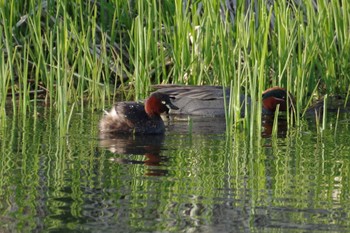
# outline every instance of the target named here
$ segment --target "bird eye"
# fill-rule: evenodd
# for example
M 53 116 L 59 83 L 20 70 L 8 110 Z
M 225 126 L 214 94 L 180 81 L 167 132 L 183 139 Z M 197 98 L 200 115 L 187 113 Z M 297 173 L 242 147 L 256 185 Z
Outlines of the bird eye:
M 165 105 L 166 105 L 166 101 L 162 101 L 161 103 Z

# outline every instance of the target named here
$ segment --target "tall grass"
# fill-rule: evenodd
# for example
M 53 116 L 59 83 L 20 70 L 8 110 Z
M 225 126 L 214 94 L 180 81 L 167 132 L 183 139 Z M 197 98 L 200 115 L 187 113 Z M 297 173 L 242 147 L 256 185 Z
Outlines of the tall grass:
M 253 105 L 249 110 L 254 117 L 261 114 L 261 94 L 264 89 L 276 85 L 284 87 L 296 97 L 296 122 L 310 100 L 311 92 L 316 96 L 341 92 L 348 94 L 350 62 L 350 42 L 349 35 L 350 9 L 348 1 L 317 1 L 317 7 L 310 2 L 297 4 L 292 1 L 275 1 L 274 5 L 267 5 L 265 1 L 253 1 L 249 6 L 248 1 L 236 4 L 234 13 L 221 1 L 202 0 L 189 3 L 183 0 L 169 1 L 74 1 L 40 1 L 28 0 L 26 5 L 13 0 L 4 2 L 0 10 L 1 20 L 0 41 L 1 55 L 1 110 L 6 103 L 5 99 L 10 95 L 14 112 L 24 113 L 28 110 L 35 112 L 37 105 L 43 103 L 64 116 L 75 102 L 76 110 L 83 112 L 86 106 L 99 109 L 115 100 L 118 92 L 126 98 L 141 99 L 147 96 L 152 83 L 166 83 L 231 86 L 233 94 L 228 114 L 228 123 L 233 124 L 241 122 L 252 131 L 262 128 L 260 120 L 249 117 L 242 122 L 239 117 L 239 94 L 247 94 L 251 96 Z

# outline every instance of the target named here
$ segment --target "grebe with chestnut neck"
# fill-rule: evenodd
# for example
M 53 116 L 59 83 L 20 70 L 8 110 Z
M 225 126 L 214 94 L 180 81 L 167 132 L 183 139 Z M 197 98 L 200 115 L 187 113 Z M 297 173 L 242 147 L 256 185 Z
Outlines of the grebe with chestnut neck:
M 100 133 L 104 135 L 123 134 L 162 134 L 165 130 L 165 126 L 160 114 L 171 109 L 179 109 L 174 105 L 172 104 L 168 95 L 163 93 L 153 93 L 146 99 L 144 104 L 130 101 L 126 102 L 117 102 L 112 108 L 109 112 L 106 112 L 100 121 L 99 125 Z

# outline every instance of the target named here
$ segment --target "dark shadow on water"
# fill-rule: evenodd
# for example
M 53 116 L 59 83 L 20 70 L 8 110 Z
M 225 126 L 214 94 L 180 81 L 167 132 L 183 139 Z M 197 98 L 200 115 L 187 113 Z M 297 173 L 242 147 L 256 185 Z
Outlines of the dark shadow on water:
M 349 101 L 343 96 L 335 95 L 333 96 L 329 96 L 326 101 L 327 111 L 329 113 L 337 113 L 339 110 L 339 113 L 346 113 L 350 112 L 350 101 Z M 325 100 L 323 97 L 322 99 L 318 100 L 315 102 L 307 109 L 305 114 L 307 118 L 314 117 L 314 116 L 318 117 L 322 117 L 325 103 L 324 104 Z
M 147 167 L 145 175 L 150 176 L 162 176 L 167 175 L 168 171 L 165 169 L 163 169 L 168 159 L 167 157 L 160 154 L 164 140 L 164 135 L 115 135 L 112 137 L 105 137 L 104 135 L 100 135 L 101 139 L 99 143 L 100 147 L 105 148 L 116 155 L 112 158 L 110 160 L 117 163 L 125 165 L 130 164 L 137 164 L 144 165 Z M 141 160 L 133 159 L 133 155 L 143 155 L 145 159 Z

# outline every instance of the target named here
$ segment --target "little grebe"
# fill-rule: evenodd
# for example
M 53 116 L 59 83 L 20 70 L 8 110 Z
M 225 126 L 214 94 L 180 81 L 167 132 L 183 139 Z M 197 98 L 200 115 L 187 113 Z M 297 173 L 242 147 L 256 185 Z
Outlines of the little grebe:
M 101 133 L 110 135 L 117 134 L 160 134 L 164 133 L 165 129 L 164 123 L 160 116 L 160 114 L 171 109 L 179 109 L 171 103 L 168 95 L 163 93 L 153 93 L 147 99 L 144 104 L 136 102 L 119 102 L 114 105 L 110 111 L 105 113 L 105 114 L 100 121 L 99 128 Z
M 225 97 L 223 91 L 223 87 L 219 86 L 195 86 L 173 85 L 157 85 L 153 86 L 157 89 L 154 93 L 162 93 L 168 95 L 172 100 L 173 104 L 177 106 L 179 109 L 170 110 L 169 114 L 177 114 L 205 116 L 225 116 L 225 105 L 224 96 L 226 99 L 226 103 L 229 103 L 230 97 L 230 88 L 225 88 Z M 288 95 L 286 89 L 278 87 L 272 87 L 263 92 L 262 103 L 263 107 L 262 112 L 263 115 L 273 114 L 275 111 L 278 104 L 280 104 L 279 111 L 286 111 L 287 97 L 290 97 L 289 102 L 290 106 L 293 102 L 293 99 L 289 93 Z M 244 104 L 246 99 L 249 106 L 251 102 L 250 96 L 240 95 L 241 115 L 243 118 L 245 114 Z

